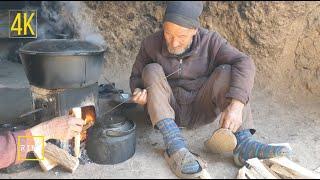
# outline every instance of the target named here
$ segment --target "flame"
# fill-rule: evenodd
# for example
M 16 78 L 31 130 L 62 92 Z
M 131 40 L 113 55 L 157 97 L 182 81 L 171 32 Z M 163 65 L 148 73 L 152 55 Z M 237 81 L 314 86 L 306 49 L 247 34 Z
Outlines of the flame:
M 96 119 L 96 115 L 94 106 L 86 106 L 81 108 L 82 112 L 82 119 L 86 120 L 85 121 L 85 125 L 83 127 L 83 131 L 81 133 L 81 141 L 85 141 L 87 138 L 87 130 L 92 126 L 93 126 L 94 123 Z
M 86 107 L 81 107 L 81 117 L 85 122 L 82 132 L 81 131 L 80 136 L 81 142 L 86 140 L 87 138 L 87 130 L 91 127 L 92 127 L 96 119 L 96 115 L 94 106 L 84 106 Z M 74 115 L 72 110 L 70 110 L 69 113 L 69 115 Z

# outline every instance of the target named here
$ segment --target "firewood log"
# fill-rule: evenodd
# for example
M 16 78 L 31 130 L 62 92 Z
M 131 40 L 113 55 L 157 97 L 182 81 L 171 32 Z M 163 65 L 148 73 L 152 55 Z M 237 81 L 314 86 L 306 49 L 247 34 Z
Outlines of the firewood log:
M 272 158 L 265 161 L 269 161 L 273 164 L 271 167 L 272 170 L 276 171 L 276 170 L 283 172 L 284 172 L 286 171 L 295 176 L 292 178 L 297 178 L 316 179 L 320 179 L 320 175 L 316 174 L 316 173 L 309 170 L 301 166 L 290 160 L 286 157 L 279 157 L 275 158 Z M 280 167 L 285 170 L 279 170 L 280 168 Z M 288 175 L 287 172 L 286 174 L 282 174 L 284 175 Z M 274 165 L 278 165 L 279 166 L 274 166 Z M 272 167 L 273 166 L 273 169 Z
M 256 170 L 263 178 L 268 179 L 279 179 L 279 177 L 274 175 L 274 174 L 269 171 L 258 158 L 255 158 L 247 160 L 247 162 L 250 166 L 252 168 Z
M 73 173 L 76 170 L 79 165 L 79 159 L 71 155 L 65 150 L 58 147 L 50 143 L 48 143 L 45 147 L 45 157 L 50 160 L 56 162 L 60 165 L 67 169 L 69 171 Z
M 58 165 L 55 161 L 50 160 L 45 157 L 44 156 L 44 150 L 41 148 L 44 148 L 46 145 L 45 141 L 43 146 L 42 143 L 44 143 L 37 140 L 35 140 L 35 147 L 33 152 L 37 159 L 39 159 L 39 163 L 42 170 L 46 172 L 52 169 Z
M 80 142 L 81 138 L 80 133 L 78 134 L 74 137 L 74 151 L 75 157 L 79 158 L 81 155 L 80 146 Z M 81 120 L 82 115 L 81 111 L 81 107 L 76 107 L 78 108 L 73 108 L 72 110 L 76 118 L 80 118 Z

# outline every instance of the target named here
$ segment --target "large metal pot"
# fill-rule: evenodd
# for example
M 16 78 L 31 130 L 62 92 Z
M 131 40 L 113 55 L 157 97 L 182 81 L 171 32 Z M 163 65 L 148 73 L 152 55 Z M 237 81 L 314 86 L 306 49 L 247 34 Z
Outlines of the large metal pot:
M 39 40 L 28 43 L 19 50 L 19 52 L 24 68 L 26 74 L 30 84 L 42 88 L 50 89 L 69 88 L 75 88 L 84 87 L 98 82 L 101 73 L 105 50 L 99 46 L 86 41 L 65 39 L 46 39 L 44 40 Z

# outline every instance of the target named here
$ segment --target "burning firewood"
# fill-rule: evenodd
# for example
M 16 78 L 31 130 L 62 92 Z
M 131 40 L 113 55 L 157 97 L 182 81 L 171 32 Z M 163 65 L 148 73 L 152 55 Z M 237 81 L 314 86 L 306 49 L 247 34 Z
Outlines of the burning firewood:
M 62 147 L 60 148 L 52 144 L 48 144 L 45 142 L 35 139 L 35 145 L 34 152 L 35 156 L 39 159 L 39 163 L 43 171 L 48 171 L 59 165 L 63 166 L 65 168 L 69 171 L 73 173 L 79 165 L 79 159 L 78 159 L 81 155 L 81 150 L 80 143 L 86 139 L 87 135 L 86 131 L 91 127 L 92 127 L 96 119 L 95 110 L 93 106 L 87 106 L 74 108 L 68 114 L 85 120 L 85 124 L 83 127 L 82 132 L 77 135 L 74 139 L 73 144 L 74 156 L 70 155 L 68 151 L 71 144 L 67 141 L 59 140 L 64 143 L 62 143 Z M 44 155 L 42 154 L 44 150 Z
M 79 158 L 81 154 L 80 153 L 80 143 L 81 139 L 80 132 L 79 134 L 75 136 L 74 141 L 74 149 L 75 157 Z M 76 107 L 78 108 L 74 108 L 72 109 L 73 113 L 76 118 L 80 118 L 80 119 L 82 118 L 82 114 L 81 107 Z

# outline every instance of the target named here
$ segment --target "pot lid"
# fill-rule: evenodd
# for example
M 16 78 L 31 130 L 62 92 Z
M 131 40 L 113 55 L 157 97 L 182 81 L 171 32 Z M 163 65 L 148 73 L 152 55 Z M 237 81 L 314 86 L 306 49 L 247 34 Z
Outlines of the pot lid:
M 124 124 L 126 120 L 127 119 L 123 116 L 109 116 L 109 117 L 105 119 L 105 126 L 111 128 L 116 127 L 120 127 L 118 126 L 124 125 Z
M 118 124 L 114 127 L 105 128 L 104 131 L 105 132 L 107 136 L 111 136 L 115 137 L 124 136 L 131 133 L 131 132 L 135 130 L 136 125 L 135 124 L 132 120 L 127 120 L 123 122 Z
M 103 48 L 98 45 L 94 44 L 90 42 L 76 39 L 45 39 L 41 40 L 38 40 L 30 42 L 26 44 L 19 50 L 22 53 L 33 54 L 37 54 L 68 55 L 85 55 L 92 54 L 101 53 L 105 51 Z

